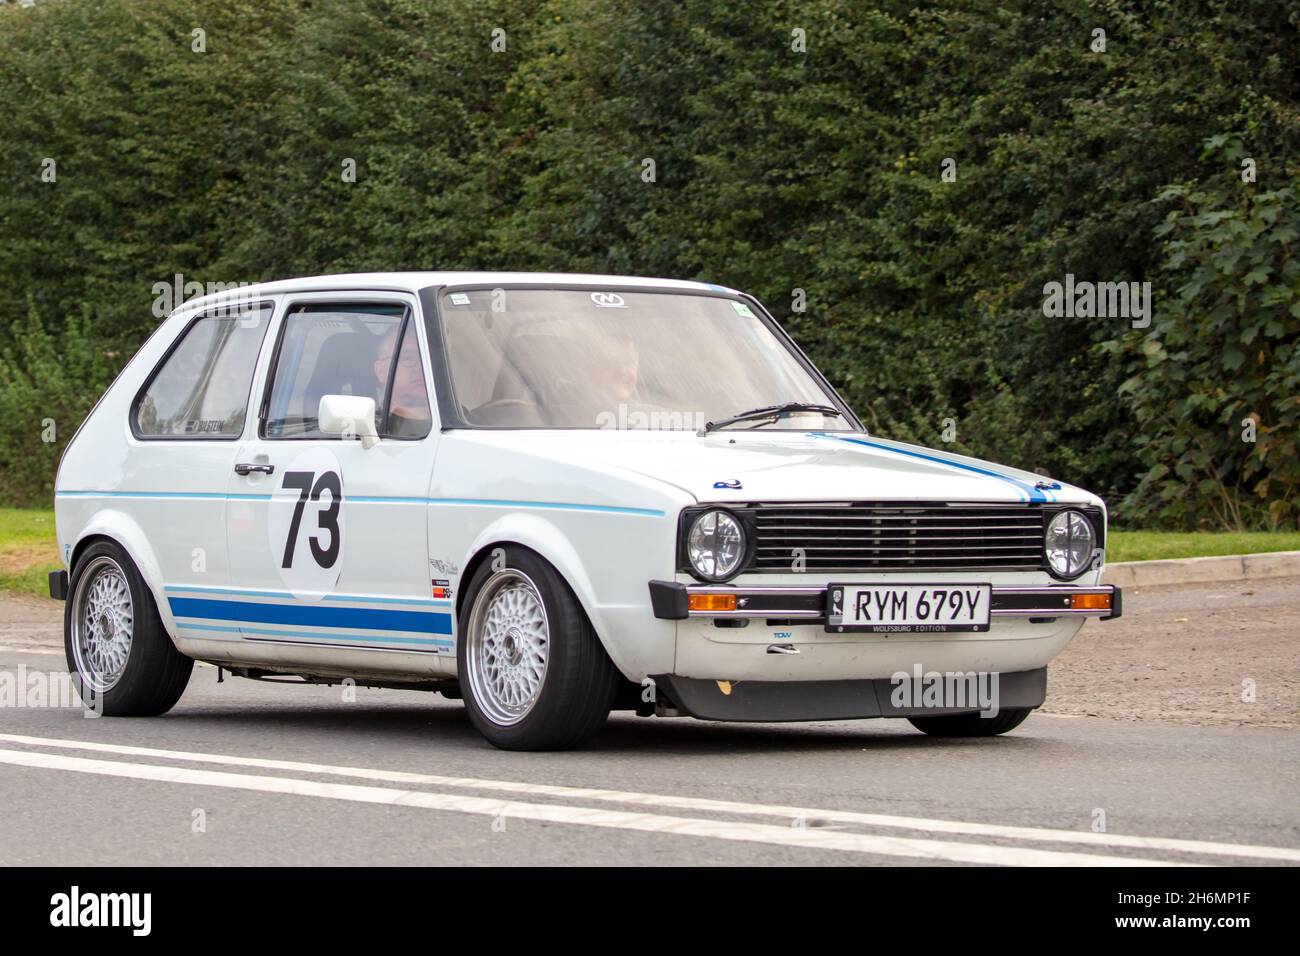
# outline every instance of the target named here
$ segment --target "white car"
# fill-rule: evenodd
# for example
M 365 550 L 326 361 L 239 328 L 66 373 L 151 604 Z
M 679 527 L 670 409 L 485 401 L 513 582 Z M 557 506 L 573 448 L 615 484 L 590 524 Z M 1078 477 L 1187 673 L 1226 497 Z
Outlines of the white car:
M 195 299 L 168 316 L 103 396 L 66 449 L 56 481 L 57 535 L 66 570 L 51 574 L 50 594 L 66 600 L 66 655 L 85 696 L 105 715 L 160 715 L 179 700 L 196 659 L 243 677 L 432 690 L 463 699 L 474 727 L 499 748 L 571 748 L 593 736 L 613 709 L 725 721 L 800 721 L 904 716 L 927 734 L 977 736 L 1007 732 L 1044 701 L 1047 667 L 1089 616 L 1118 617 L 1120 590 L 1099 585 L 1107 515 L 1098 497 L 1042 476 L 873 436 L 754 297 L 701 282 L 591 275 L 395 272 L 270 282 Z

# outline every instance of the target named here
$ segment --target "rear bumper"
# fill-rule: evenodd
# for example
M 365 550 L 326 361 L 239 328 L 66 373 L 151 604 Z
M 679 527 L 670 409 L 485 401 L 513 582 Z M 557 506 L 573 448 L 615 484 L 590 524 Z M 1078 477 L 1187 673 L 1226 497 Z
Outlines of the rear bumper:
M 677 582 L 651 581 L 649 585 L 652 608 L 656 618 L 675 620 L 694 618 L 729 619 L 760 618 L 787 624 L 826 624 L 826 586 L 739 586 L 688 585 Z M 1113 585 L 1093 586 L 1050 585 L 1025 587 L 994 585 L 992 589 L 991 618 L 1027 618 L 1041 620 L 1076 617 L 1096 617 L 1103 620 L 1118 618 L 1122 613 L 1122 589 Z M 735 597 L 736 609 L 727 611 L 690 611 L 690 595 L 729 595 Z M 1074 608 L 1074 595 L 1100 595 L 1109 597 L 1109 608 Z
M 1046 696 L 1046 667 L 1011 673 L 937 675 L 939 682 L 926 682 L 932 675 L 919 673 L 876 679 L 796 681 L 746 681 L 734 682 L 686 678 L 673 675 L 653 675 L 657 694 L 661 693 L 681 712 L 700 719 L 739 722 L 766 722 L 836 720 L 937 715 L 1041 706 Z

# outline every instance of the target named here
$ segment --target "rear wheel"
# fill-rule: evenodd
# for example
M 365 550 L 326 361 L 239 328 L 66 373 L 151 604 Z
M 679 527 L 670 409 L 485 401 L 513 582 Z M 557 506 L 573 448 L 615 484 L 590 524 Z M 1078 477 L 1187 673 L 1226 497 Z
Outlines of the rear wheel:
M 556 750 L 577 747 L 596 734 L 610 713 L 620 678 L 575 596 L 555 569 L 530 550 L 504 547 L 496 560 L 483 564 L 471 578 L 459 629 L 457 654 L 461 688 L 471 723 L 491 744 L 506 750 Z
M 125 551 L 114 543 L 105 541 L 92 544 L 79 558 L 73 571 L 69 596 L 65 606 L 65 655 L 85 705 L 107 716 L 154 716 L 168 711 L 183 694 L 194 662 L 177 650 L 164 629 L 152 597 L 140 573 Z
M 996 716 L 986 718 L 977 713 L 924 717 L 913 717 L 907 718 L 915 727 L 928 735 L 940 737 L 985 737 L 1003 734 L 1020 725 L 1031 713 L 1032 708 L 1009 708 L 1000 710 Z

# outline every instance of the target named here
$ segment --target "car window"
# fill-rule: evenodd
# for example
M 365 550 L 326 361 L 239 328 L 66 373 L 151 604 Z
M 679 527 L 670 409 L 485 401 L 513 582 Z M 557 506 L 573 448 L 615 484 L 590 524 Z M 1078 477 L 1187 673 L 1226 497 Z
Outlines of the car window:
M 832 398 L 744 302 L 719 296 L 651 291 L 614 293 L 588 290 L 541 289 L 480 290 L 444 291 L 441 302 L 441 321 L 452 388 L 460 416 L 471 427 L 628 428 L 662 430 L 695 430 L 746 410 L 789 402 L 833 405 Z M 796 412 L 783 416 L 778 428 L 807 430 L 842 427 L 838 418 L 818 412 Z
M 254 367 L 272 311 L 270 303 L 259 303 L 207 314 L 192 322 L 153 374 L 133 409 L 133 428 L 138 437 L 233 439 L 241 435 L 246 414 Z
M 314 304 L 294 306 L 286 316 L 263 429 L 264 437 L 274 439 L 303 439 L 336 438 L 319 431 L 318 412 L 321 397 L 332 394 L 364 396 L 375 401 L 377 430 L 383 438 L 422 438 L 432 427 L 429 400 L 413 322 L 407 321 L 407 309 L 401 305 L 364 304 L 360 305 Z

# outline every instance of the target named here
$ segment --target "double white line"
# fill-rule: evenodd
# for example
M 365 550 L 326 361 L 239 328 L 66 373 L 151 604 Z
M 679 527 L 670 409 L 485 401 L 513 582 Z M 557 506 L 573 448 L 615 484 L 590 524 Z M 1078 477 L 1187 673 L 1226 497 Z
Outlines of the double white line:
M 0 734 L 0 742 L 42 750 L 0 749 L 0 764 L 177 784 L 245 790 L 565 824 L 863 854 L 977 864 L 1069 866 L 1196 865 L 1160 858 L 1125 856 L 826 829 L 827 824 L 966 836 L 996 840 L 1181 853 L 1300 863 L 1300 850 L 1272 847 L 961 822 L 844 811 L 725 801 L 690 797 L 449 776 L 129 746 L 88 741 Z M 290 774 L 320 775 L 408 785 L 400 787 L 331 782 L 288 776 L 197 769 L 176 763 L 217 765 Z M 411 786 L 444 788 L 615 805 L 614 809 L 429 791 Z M 686 816 L 621 807 L 631 807 L 780 820 L 774 823 Z M 133 758 L 129 760 L 96 759 L 57 752 L 69 750 Z M 138 757 L 172 762 L 167 764 L 138 762 Z

